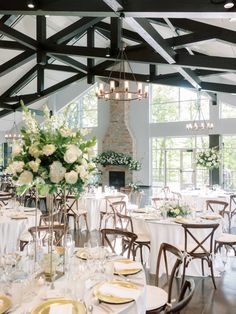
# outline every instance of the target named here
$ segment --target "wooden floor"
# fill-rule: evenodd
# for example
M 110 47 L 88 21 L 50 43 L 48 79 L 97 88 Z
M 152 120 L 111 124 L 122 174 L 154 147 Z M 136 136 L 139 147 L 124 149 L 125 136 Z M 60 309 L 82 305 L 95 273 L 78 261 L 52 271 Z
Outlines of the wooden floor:
M 215 290 L 213 286 L 211 278 L 191 277 L 194 279 L 196 287 L 195 292 L 193 298 L 187 308 L 180 313 L 189 314 L 236 314 L 236 257 L 232 256 L 233 257 L 229 257 L 226 265 L 226 269 L 219 278 L 216 278 L 217 289 Z M 83 244 L 89 240 L 96 241 L 100 242 L 100 235 L 98 231 L 94 231 L 90 233 L 85 231 L 80 233 L 73 233 L 76 242 L 76 246 L 83 247 Z M 147 282 L 153 285 L 154 281 L 154 276 L 152 275 L 150 276 L 147 269 Z

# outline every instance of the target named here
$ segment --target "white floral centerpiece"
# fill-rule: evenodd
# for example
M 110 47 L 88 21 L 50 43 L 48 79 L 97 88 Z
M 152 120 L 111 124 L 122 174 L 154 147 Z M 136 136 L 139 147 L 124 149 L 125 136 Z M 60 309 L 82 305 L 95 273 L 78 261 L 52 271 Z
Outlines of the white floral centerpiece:
M 119 153 L 112 151 L 108 151 L 100 154 L 97 157 L 93 158 L 93 162 L 97 164 L 100 164 L 105 167 L 105 166 L 112 165 L 116 165 L 120 166 L 121 165 L 126 166 L 130 169 L 128 170 L 136 170 L 136 171 L 141 169 L 141 164 L 139 161 L 135 160 L 129 155 L 123 153 Z
M 170 202 L 164 202 L 162 206 L 160 206 L 160 209 L 162 212 L 165 211 L 168 218 L 169 217 L 175 218 L 179 216 L 182 217 L 186 216 L 191 213 L 190 212 L 189 206 L 180 204 L 180 203 L 173 201 L 174 202 L 168 201 Z
M 13 143 L 12 152 L 12 159 L 5 172 L 12 174 L 13 179 L 16 184 L 18 193 L 21 194 L 28 189 L 32 187 L 36 188 L 40 195 L 51 194 L 59 189 L 66 189 L 78 195 L 82 192 L 84 186 L 88 180 L 90 175 L 95 170 L 95 164 L 89 161 L 89 155 L 93 147 L 96 143 L 96 139 L 85 140 L 83 136 L 83 130 L 71 130 L 65 122 L 66 118 L 62 119 L 56 116 L 51 116 L 48 108 L 44 106 L 44 123 L 40 124 L 36 121 L 35 117 L 22 103 L 23 111 L 23 119 L 26 126 L 21 129 L 22 140 Z
M 199 152 L 197 155 L 196 164 L 199 166 L 201 166 L 208 169 L 219 168 L 220 164 L 220 155 L 219 150 L 215 147 L 214 147 L 205 151 Z

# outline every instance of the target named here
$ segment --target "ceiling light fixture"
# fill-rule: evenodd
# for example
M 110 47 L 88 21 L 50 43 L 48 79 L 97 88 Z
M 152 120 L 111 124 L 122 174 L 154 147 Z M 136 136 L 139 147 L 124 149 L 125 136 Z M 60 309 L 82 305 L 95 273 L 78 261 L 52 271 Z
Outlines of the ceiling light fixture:
M 34 0 L 27 0 L 27 4 L 28 8 L 33 9 L 34 9 L 36 5 Z
M 192 122 L 186 124 L 186 129 L 189 131 L 196 131 L 205 130 L 209 130 L 213 129 L 214 125 L 212 122 L 207 122 L 204 117 L 201 107 L 201 92 L 199 89 L 197 93 L 196 109 L 196 113 L 194 118 Z
M 226 9 L 230 9 L 234 7 L 234 1 L 230 0 L 227 0 L 224 5 L 225 10 Z
M 144 87 L 141 82 L 137 82 L 134 74 L 132 70 L 125 51 L 124 47 L 119 50 L 119 51 L 115 62 L 110 73 L 105 85 L 101 82 L 96 90 L 96 95 L 98 99 L 112 100 L 119 101 L 125 101 L 140 100 L 148 97 L 148 85 Z M 127 71 L 131 75 L 136 86 L 136 90 L 132 90 L 129 85 L 129 82 L 126 77 Z M 117 73 L 116 68 L 119 63 L 119 73 Z M 115 80 L 119 82 L 116 84 Z
M 14 120 L 12 128 L 10 132 L 9 133 L 5 133 L 5 139 L 8 141 L 20 140 L 22 137 L 20 133 L 19 134 L 15 119 L 15 110 L 14 113 Z

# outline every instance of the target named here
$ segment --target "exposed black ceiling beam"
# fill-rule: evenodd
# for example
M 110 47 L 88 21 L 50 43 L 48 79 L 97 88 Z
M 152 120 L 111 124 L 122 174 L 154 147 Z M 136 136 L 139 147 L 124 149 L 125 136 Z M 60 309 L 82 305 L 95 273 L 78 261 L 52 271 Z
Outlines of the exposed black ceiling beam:
M 111 32 L 111 45 L 110 43 L 111 53 L 113 54 L 117 54 L 118 50 L 122 48 L 121 46 L 122 44 L 122 28 L 123 20 L 119 18 L 116 18 L 112 17 L 111 20 L 110 28 Z
M 131 25 L 133 29 L 136 29 L 146 42 L 159 54 L 170 64 L 176 64 L 176 53 L 155 29 L 149 22 L 148 20 L 139 18 L 129 18 L 125 20 Z M 196 88 L 201 88 L 201 82 L 195 73 L 193 73 L 191 69 L 187 69 L 177 66 L 176 68 L 178 72 L 180 72 L 182 76 L 186 79 Z
M 46 54 L 44 50 L 38 49 L 37 54 L 37 65 L 38 63 L 37 72 L 37 93 L 40 94 L 44 89 L 44 83 L 45 79 L 44 74 L 44 66 L 47 62 L 47 58 Z M 37 16 L 36 19 L 36 36 L 39 47 L 40 47 L 45 43 L 46 39 L 46 17 L 44 16 Z
M 9 88 L 3 93 L 0 97 L 3 98 L 10 96 L 15 93 L 16 93 L 22 89 L 24 87 L 31 81 L 36 77 L 37 66 L 36 64 L 33 68 L 28 71 Z
M 74 73 L 78 73 L 78 70 L 73 68 L 73 67 L 63 65 L 51 64 L 46 64 L 45 67 L 45 69 L 50 70 L 56 71 L 67 72 Z
M 95 64 L 95 60 L 91 58 L 87 58 L 87 69 L 88 67 L 87 82 L 89 84 L 93 84 L 95 83 L 95 79 L 94 75 L 90 72 L 92 68 L 93 68 Z M 95 34 L 94 29 L 92 26 L 87 32 L 87 47 L 94 47 L 95 43 Z
M 190 18 L 210 18 L 223 18 L 228 16 L 231 17 L 235 15 L 235 8 L 231 9 L 230 12 L 221 5 L 216 5 L 209 1 L 202 0 L 194 1 L 190 1 L 186 0 L 181 2 L 174 0 L 157 1 L 145 0 L 147 1 L 139 0 L 131 0 L 127 1 L 122 1 L 122 6 L 126 16 L 137 17 L 174 17 L 179 18 L 187 15 Z M 56 1 L 40 0 L 37 7 L 33 10 L 26 7 L 26 2 L 17 0 L 9 0 L 7 1 L 1 1 L 0 6 L 0 13 L 5 14 L 12 14 L 21 12 L 21 14 L 42 15 L 50 14 L 51 15 L 64 15 L 87 16 L 115 16 L 119 13 L 109 8 L 104 1 L 94 0 L 85 1 L 65 0 Z
M 143 42 L 143 38 L 137 33 L 133 31 L 122 28 L 122 37 L 127 39 L 138 43 L 142 43 Z M 95 25 L 95 28 L 102 32 L 104 32 L 103 34 L 106 36 L 110 37 L 109 34 L 110 36 L 111 29 L 110 24 L 104 22 L 100 22 Z
M 2 23 L 0 23 L 0 34 L 2 34 L 14 40 L 23 45 L 27 48 L 29 48 L 33 50 L 37 50 L 37 41 L 26 35 L 6 25 Z
M 5 40 L 0 40 L 0 47 L 1 49 L 16 50 L 25 50 L 25 46 L 19 43 L 13 41 Z
M 14 105 L 7 104 L 0 101 L 0 109 L 5 109 L 9 114 L 9 111 L 14 111 Z
M 22 53 L 13 58 L 1 65 L 0 66 L 0 77 L 14 70 L 20 66 L 26 63 L 31 60 L 35 57 L 35 54 L 31 52 L 27 51 L 26 51 Z
M 104 18 L 99 17 L 95 18 L 89 17 L 84 17 L 79 20 L 53 35 L 47 39 L 47 42 L 51 43 L 55 43 L 59 44 L 68 42 L 73 38 L 76 36 L 80 36 L 84 33 L 91 27 L 102 20 Z
M 65 54 L 64 55 L 59 53 L 60 54 L 53 53 L 49 53 L 49 55 L 55 59 L 64 63 L 72 67 L 78 71 L 78 72 L 82 71 L 87 72 L 88 70 L 87 66 L 80 62 L 70 57 Z M 65 46 L 68 47 L 76 48 L 77 47 L 71 46 Z
M 13 101 L 19 98 L 19 100 L 22 99 L 24 100 L 24 104 L 27 106 L 31 104 L 56 92 L 77 81 L 85 77 L 86 76 L 83 72 L 82 74 L 77 74 L 69 78 L 50 87 L 41 92 L 40 96 L 39 94 L 37 94 L 27 95 L 27 97 L 26 97 L 23 95 L 22 95 L 15 97 L 12 98 Z M 0 117 L 3 117 L 10 113 L 9 112 L 8 110 L 4 110 L 0 111 Z M 21 108 L 21 106 L 19 102 L 18 105 L 15 106 L 15 109 L 17 109 Z M 27 100 L 27 98 L 28 97 L 31 100 Z M 10 98 L 7 100 L 9 101 L 12 99 Z M 0 106 L 1 108 L 1 104 L 0 102 Z

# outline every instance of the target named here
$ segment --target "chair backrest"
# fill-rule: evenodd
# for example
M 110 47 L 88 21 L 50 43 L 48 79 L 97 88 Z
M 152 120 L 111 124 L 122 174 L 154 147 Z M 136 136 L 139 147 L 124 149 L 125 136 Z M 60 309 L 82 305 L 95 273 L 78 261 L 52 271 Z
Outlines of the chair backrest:
M 171 191 L 172 197 L 173 200 L 176 201 L 180 201 L 182 199 L 182 195 L 178 192 Z
M 184 229 L 185 240 L 184 241 L 184 248 L 187 253 L 192 256 L 209 256 L 212 254 L 213 250 L 213 240 L 214 234 L 216 230 L 219 226 L 219 223 L 213 223 L 209 224 L 181 224 Z M 205 232 L 201 232 L 197 235 L 198 231 L 196 230 L 203 230 L 204 228 Z
M 161 192 L 163 192 L 166 198 L 167 197 L 171 194 L 171 192 L 170 187 L 166 186 L 164 186 L 161 190 Z
M 224 217 L 224 213 L 229 204 L 227 203 L 229 202 L 214 200 L 207 200 L 206 203 L 206 209 L 209 210 L 210 210 L 215 213 L 215 212 L 219 213 L 222 217 Z
M 131 232 L 125 231 L 118 229 L 103 229 L 101 230 L 102 238 L 102 245 L 104 246 L 106 245 L 111 249 L 112 253 L 116 253 L 120 255 L 121 254 L 122 255 L 127 252 L 127 256 L 129 259 L 132 250 L 134 241 L 137 239 L 137 235 Z M 123 240 L 124 241 L 129 244 L 127 245 L 126 246 L 124 251 L 124 247 L 122 244 L 122 249 L 121 253 L 117 253 L 117 249 L 119 245 L 117 238 L 121 238 L 123 244 Z
M 110 204 L 110 208 L 116 213 L 114 214 L 118 213 L 126 215 L 127 213 L 126 202 L 124 201 L 116 201 L 118 202 L 114 202 Z
M 130 216 L 121 214 L 122 213 L 116 213 L 117 218 L 116 221 L 116 228 L 119 228 L 124 231 L 134 232 L 133 229 L 133 225 L 132 218 Z
M 120 192 L 125 194 L 129 197 L 128 198 L 130 202 L 130 197 L 132 190 L 133 189 L 129 186 L 125 186 L 127 187 L 122 187 L 120 188 Z
M 236 211 L 236 194 L 232 194 L 234 195 L 230 195 L 230 209 L 231 213 Z
M 42 226 L 47 226 L 51 224 L 51 223 L 56 224 L 61 224 L 63 220 L 63 212 L 61 210 L 57 210 L 50 214 L 42 214 L 40 217 L 39 225 Z
M 169 306 L 167 304 L 167 306 L 164 313 L 167 314 L 173 314 L 178 313 L 182 310 L 188 305 L 192 298 L 194 293 L 195 288 L 195 284 L 193 280 L 191 279 L 185 281 L 182 287 L 178 298 L 178 302 L 176 304 Z
M 131 192 L 129 200 L 130 202 L 131 203 L 137 205 L 140 209 L 141 204 L 141 201 L 144 194 L 143 190 L 139 190 L 141 191 L 133 191 Z
M 171 201 L 173 200 L 172 198 L 158 197 L 153 197 L 152 200 L 152 206 L 157 209 L 165 202 Z
M 176 247 L 168 243 L 162 243 L 159 250 L 157 261 L 156 274 L 156 278 L 155 283 L 157 287 L 159 284 L 159 278 L 162 255 L 164 258 L 165 268 L 167 277 L 168 289 L 168 303 L 170 303 L 171 302 L 172 288 L 174 278 L 180 266 L 183 262 L 184 256 L 182 252 Z M 176 259 L 169 278 L 169 274 L 168 262 L 167 258 L 171 255 L 175 257 Z
M 67 230 L 65 225 L 63 224 L 59 225 L 45 226 L 35 226 L 28 229 L 28 230 L 32 236 L 33 240 L 39 239 L 43 242 L 46 242 L 51 241 L 50 238 L 51 232 L 53 232 L 53 244 L 56 245 L 62 245 L 62 239 L 65 234 Z

